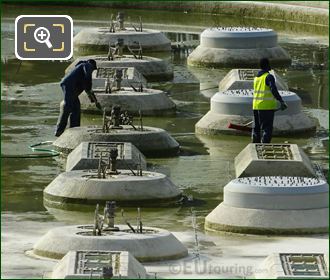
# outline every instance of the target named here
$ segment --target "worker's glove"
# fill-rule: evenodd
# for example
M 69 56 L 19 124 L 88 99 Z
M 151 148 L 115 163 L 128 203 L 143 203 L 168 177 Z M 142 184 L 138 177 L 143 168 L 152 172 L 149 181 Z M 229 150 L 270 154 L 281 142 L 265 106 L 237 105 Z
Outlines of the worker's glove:
M 286 110 L 288 107 L 286 103 L 285 102 L 281 102 L 280 109 L 282 111 Z
M 95 103 L 96 102 L 96 98 L 94 92 L 91 90 L 86 92 L 88 97 L 91 102 L 91 103 Z
M 100 110 L 102 110 L 102 108 L 101 104 L 97 101 L 95 103 L 96 107 Z
M 92 97 L 93 96 L 88 95 L 88 97 L 91 103 L 94 103 L 94 101 Z

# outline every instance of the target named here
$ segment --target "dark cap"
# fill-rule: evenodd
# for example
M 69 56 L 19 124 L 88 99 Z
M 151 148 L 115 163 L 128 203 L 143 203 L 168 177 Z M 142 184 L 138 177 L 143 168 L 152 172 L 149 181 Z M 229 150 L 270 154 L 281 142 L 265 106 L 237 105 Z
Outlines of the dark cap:
M 271 70 L 272 68 L 271 69 L 270 64 L 268 58 L 261 58 L 259 64 L 261 69 L 267 71 Z
M 96 70 L 97 69 L 97 65 L 95 60 L 93 59 L 88 59 L 87 62 L 91 64 L 93 66 L 93 70 Z
M 261 58 L 259 64 L 261 69 L 265 71 L 267 71 L 271 70 L 270 63 L 268 59 L 269 58 Z

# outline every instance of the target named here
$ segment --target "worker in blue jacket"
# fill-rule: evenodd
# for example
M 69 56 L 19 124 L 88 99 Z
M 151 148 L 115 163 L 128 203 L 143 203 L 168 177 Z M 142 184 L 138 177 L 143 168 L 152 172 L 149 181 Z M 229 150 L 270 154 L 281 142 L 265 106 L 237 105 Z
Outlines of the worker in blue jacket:
M 97 69 L 96 60 L 90 59 L 86 61 L 81 61 L 76 64 L 74 69 L 67 75 L 63 79 L 60 84 L 63 92 L 64 98 L 60 105 L 60 114 L 58 119 L 56 131 L 54 136 L 60 136 L 64 131 L 67 125 L 68 119 L 70 116 L 70 127 L 75 127 L 80 126 L 80 106 L 79 95 L 85 90 L 90 100 L 95 103 L 96 107 L 101 110 L 102 109 L 95 96 L 92 90 L 92 72 Z

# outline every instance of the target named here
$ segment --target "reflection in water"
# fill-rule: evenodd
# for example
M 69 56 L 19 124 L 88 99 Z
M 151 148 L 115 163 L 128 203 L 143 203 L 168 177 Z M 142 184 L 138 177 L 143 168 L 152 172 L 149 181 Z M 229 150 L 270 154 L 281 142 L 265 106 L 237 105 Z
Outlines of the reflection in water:
M 213 265 L 220 264 L 225 267 L 235 264 L 243 264 L 254 267 L 259 263 L 260 259 L 269 253 L 285 248 L 292 251 L 322 251 L 326 246 L 327 239 L 312 237 L 318 241 L 313 243 L 309 237 L 285 238 L 226 236 L 217 236 L 203 232 L 204 217 L 222 200 L 222 189 L 234 176 L 234 158 L 251 139 L 247 136 L 223 136 L 213 137 L 194 135 L 194 125 L 209 109 L 209 99 L 217 90 L 218 83 L 230 69 L 187 68 L 185 55 L 168 54 L 164 57 L 174 65 L 174 80 L 170 82 L 149 84 L 148 86 L 165 90 L 176 103 L 178 110 L 176 116 L 166 117 L 143 118 L 145 125 L 160 127 L 169 131 L 180 143 L 182 152 L 180 157 L 156 159 L 148 160 L 148 166 L 150 170 L 160 171 L 170 175 L 172 180 L 186 194 L 205 201 L 205 204 L 191 206 L 196 213 L 201 259 Z M 68 63 L 24 61 L 17 72 L 19 61 L 13 58 L 14 19 L 17 15 L 26 13 L 41 14 L 57 13 L 71 15 L 75 22 L 75 32 L 84 26 L 106 26 L 109 10 L 102 8 L 89 9 L 87 14 L 84 8 L 71 7 L 41 8 L 35 6 L 15 8 L 7 6 L 3 13 L 4 17 L 12 19 L 4 20 L 1 40 L 2 44 L 2 127 L 2 154 L 16 155 L 30 153 L 28 145 L 48 140 L 54 140 L 53 134 L 62 94 L 58 84 Z M 48 159 L 1 159 L 2 193 L 1 199 L 2 219 L 2 252 L 3 256 L 2 269 L 2 276 L 22 278 L 41 277 L 43 272 L 52 269 L 54 262 L 36 260 L 26 257 L 22 251 L 30 249 L 40 236 L 53 227 L 70 223 L 92 223 L 93 206 L 90 212 L 82 211 L 77 213 L 51 209 L 47 211 L 43 205 L 43 190 L 58 174 L 64 170 L 63 159 L 48 158 Z M 293 58 L 293 66 L 285 70 L 275 70 L 287 80 L 289 86 L 300 95 L 308 113 L 320 119 L 323 127 L 328 131 L 328 47 L 319 45 L 304 45 L 292 44 L 289 38 L 283 46 Z M 198 33 L 205 27 L 216 25 L 233 25 L 256 26 L 260 25 L 260 20 L 228 17 L 210 15 L 154 11 L 155 12 L 126 10 L 128 14 L 141 15 L 147 24 L 164 27 L 168 24 L 181 26 L 167 34 L 174 41 L 198 39 L 194 32 Z M 193 265 L 192 257 L 195 245 L 190 206 L 181 206 L 170 208 L 145 209 L 141 204 L 144 223 L 149 226 L 158 226 L 174 231 L 176 236 L 191 250 L 188 265 Z M 289 33 L 295 37 L 327 34 L 327 27 L 314 26 L 271 21 L 263 21 L 263 27 L 271 27 L 278 31 Z M 146 266 L 150 272 L 156 271 L 159 276 L 178 277 L 184 274 L 182 260 L 151 265 Z M 288 141 L 303 146 L 310 152 L 310 143 L 320 143 L 307 136 L 303 139 L 287 138 L 274 138 L 274 142 Z M 101 124 L 102 116 L 82 114 L 82 125 Z M 125 217 L 134 224 L 136 220 L 136 208 L 125 208 Z M 328 162 L 326 149 L 315 160 L 326 166 Z M 221 273 L 221 277 L 244 276 L 242 272 L 237 271 Z M 178 275 L 170 271 L 170 264 L 178 265 L 181 270 Z M 195 270 L 185 276 L 202 277 Z M 219 277 L 219 273 L 212 272 L 207 277 Z M 325 136 L 315 134 L 316 140 Z M 188 34 L 179 30 L 189 30 Z M 96 22 L 100 17 L 105 20 Z
M 209 154 L 211 158 L 218 158 L 231 161 L 245 146 L 251 142 L 250 136 L 242 136 L 238 137 L 234 135 L 223 135 L 215 136 L 199 135 L 195 136 L 202 142 L 207 149 Z
M 290 53 L 292 59 L 292 66 L 284 73 L 290 89 L 295 92 L 302 98 L 303 104 L 309 107 L 316 108 L 329 109 L 328 79 L 329 75 L 328 68 L 328 47 L 324 46 L 295 45 L 290 44 L 282 46 Z M 304 81 L 302 84 L 302 78 Z M 294 52 L 291 50 L 294 49 Z
M 3 70 L 1 74 L 1 78 L 2 82 L 11 83 L 18 83 L 28 85 L 36 85 L 42 83 L 54 82 L 58 82 L 62 77 L 65 69 L 69 64 L 68 62 L 60 62 L 38 61 L 20 61 L 15 58 L 14 59 L 2 60 L 1 67 Z

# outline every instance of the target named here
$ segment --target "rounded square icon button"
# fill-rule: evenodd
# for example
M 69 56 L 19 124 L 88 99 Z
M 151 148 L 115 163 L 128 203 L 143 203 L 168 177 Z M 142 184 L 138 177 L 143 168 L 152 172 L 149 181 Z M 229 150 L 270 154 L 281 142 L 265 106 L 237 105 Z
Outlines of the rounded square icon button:
M 19 15 L 15 21 L 15 54 L 18 59 L 23 60 L 67 60 L 72 57 L 73 49 L 73 22 L 71 17 L 66 15 Z

